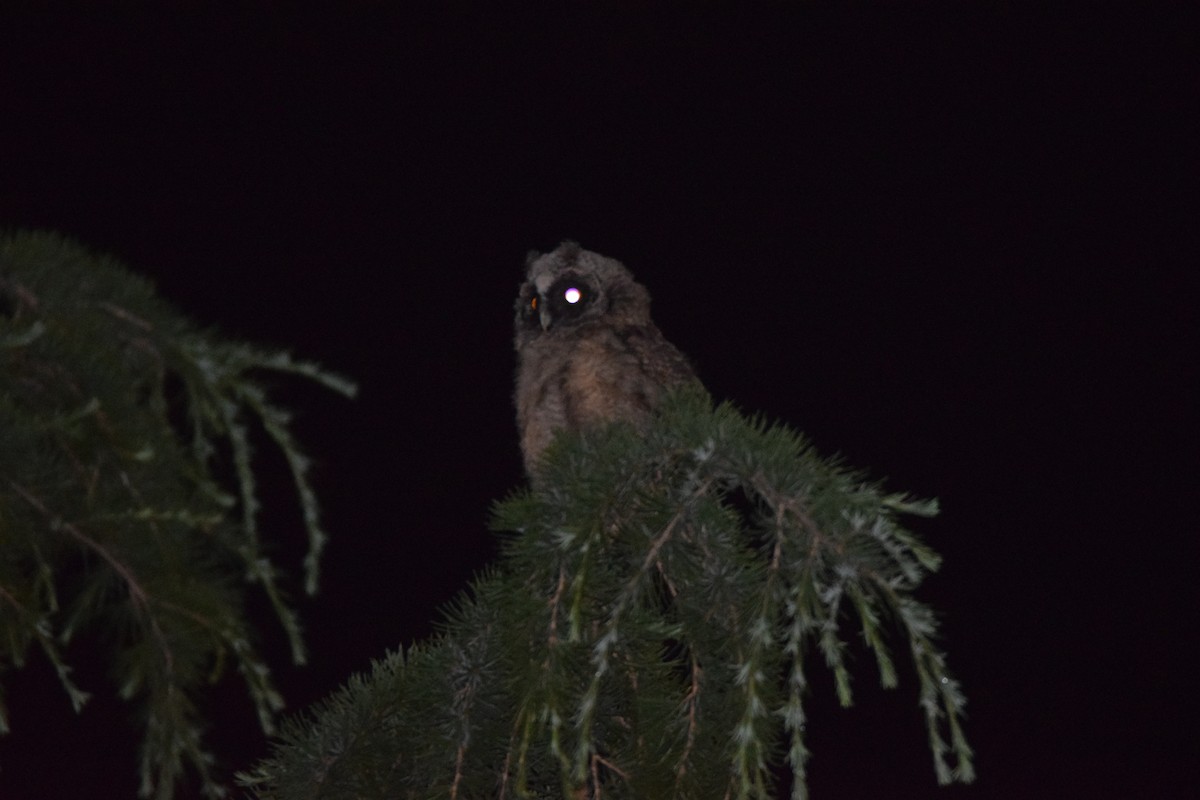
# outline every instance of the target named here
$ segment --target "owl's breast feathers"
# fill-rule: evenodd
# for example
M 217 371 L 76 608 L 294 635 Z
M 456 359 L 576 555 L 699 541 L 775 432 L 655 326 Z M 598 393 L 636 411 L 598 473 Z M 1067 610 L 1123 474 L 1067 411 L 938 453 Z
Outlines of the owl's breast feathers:
M 530 341 L 522 348 L 517 397 L 523 449 L 527 465 L 532 465 L 558 429 L 581 430 L 621 419 L 637 424 L 645 422 L 665 391 L 697 378 L 685 357 L 665 339 L 652 322 L 631 326 L 585 325 Z

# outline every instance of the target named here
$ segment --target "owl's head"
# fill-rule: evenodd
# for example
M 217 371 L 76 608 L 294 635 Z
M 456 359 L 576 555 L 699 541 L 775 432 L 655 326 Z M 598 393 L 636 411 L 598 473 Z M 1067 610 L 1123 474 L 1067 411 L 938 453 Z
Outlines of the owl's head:
M 522 338 L 569 330 L 594 321 L 603 321 L 606 325 L 645 324 L 649 322 L 649 295 L 646 289 L 634 280 L 632 274 L 618 261 L 581 248 L 577 243 L 567 241 L 547 254 L 530 253 L 527 259 L 527 277 L 520 290 L 516 306 L 516 329 L 519 343 Z

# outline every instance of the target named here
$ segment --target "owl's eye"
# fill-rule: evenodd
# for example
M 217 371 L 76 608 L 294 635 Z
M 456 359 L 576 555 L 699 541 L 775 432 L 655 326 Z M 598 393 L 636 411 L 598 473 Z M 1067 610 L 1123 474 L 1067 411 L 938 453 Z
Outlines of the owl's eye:
M 589 284 L 575 276 L 568 276 L 556 282 L 550 289 L 545 299 L 548 304 L 553 317 L 557 321 L 567 321 L 578 317 L 593 300 L 592 290 Z
M 524 314 L 525 324 L 531 326 L 540 324 L 544 331 L 559 325 L 570 325 L 588 316 L 586 311 L 599 297 L 588 282 L 577 275 L 564 275 L 548 287 L 545 292 L 532 297 L 526 302 Z
M 525 326 L 532 329 L 537 327 L 539 315 L 539 309 L 543 304 L 537 293 L 525 298 L 522 305 L 518 306 L 518 310 L 519 316 Z

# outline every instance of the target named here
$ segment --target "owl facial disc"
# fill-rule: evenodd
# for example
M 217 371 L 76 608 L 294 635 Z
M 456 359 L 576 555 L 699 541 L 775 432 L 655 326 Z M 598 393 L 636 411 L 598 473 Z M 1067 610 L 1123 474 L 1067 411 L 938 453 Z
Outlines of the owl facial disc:
M 544 291 L 539 289 L 540 301 L 537 305 L 541 327 L 545 331 L 555 325 L 571 323 L 577 321 L 594 298 L 595 293 L 588 282 L 576 275 L 566 275 L 555 281 Z

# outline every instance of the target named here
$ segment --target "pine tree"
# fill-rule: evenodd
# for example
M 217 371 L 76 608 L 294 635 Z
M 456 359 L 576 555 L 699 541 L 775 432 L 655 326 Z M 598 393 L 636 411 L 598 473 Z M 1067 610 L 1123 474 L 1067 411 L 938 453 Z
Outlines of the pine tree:
M 960 726 L 965 700 L 937 645 L 934 613 L 913 596 L 923 577 L 939 567 L 939 557 L 898 522 L 899 514 L 933 515 L 937 505 L 887 493 L 837 462 L 821 459 L 801 436 L 785 427 L 743 417 L 729 405 L 714 406 L 701 392 L 684 392 L 669 399 L 647 431 L 618 424 L 580 436 L 560 436 L 547 453 L 535 486 L 496 505 L 493 526 L 507 538 L 503 560 L 457 600 L 434 640 L 388 656 L 304 716 L 288 721 L 271 757 L 240 778 L 264 800 L 391 798 L 762 798 L 774 796 L 780 768 L 788 771 L 792 798 L 806 798 L 805 700 L 813 667 L 831 669 L 840 703 L 853 701 L 846 653 L 855 629 L 873 656 L 883 686 L 896 686 L 897 674 L 887 628 L 896 628 L 915 670 L 938 782 L 973 780 L 972 754 Z
M 824 460 L 796 433 L 686 391 L 669 399 L 647 431 L 617 424 L 582 436 L 562 436 L 547 452 L 538 484 L 496 505 L 493 525 L 505 538 L 505 556 L 457 600 L 433 640 L 387 657 L 302 717 L 285 722 L 273 756 L 240 778 L 262 798 L 770 797 L 784 768 L 795 798 L 806 797 L 805 701 L 814 664 L 830 669 L 841 704 L 853 701 L 846 651 L 856 637 L 873 653 L 883 686 L 898 683 L 887 629 L 913 662 L 937 777 L 941 783 L 973 780 L 972 755 L 961 728 L 964 699 L 937 645 L 934 613 L 913 595 L 940 558 L 899 523 L 900 514 L 936 514 L 936 504 L 893 495 L 834 461 Z M 42 649 L 77 708 L 88 696 L 73 681 L 61 647 L 83 628 L 111 630 L 121 694 L 145 709 L 141 794 L 166 799 L 189 767 L 211 795 L 221 792 L 202 742 L 195 694 L 222 664 L 236 664 L 268 733 L 282 704 L 254 641 L 242 596 L 247 583 L 265 592 L 291 642 L 293 661 L 305 658 L 298 624 L 259 541 L 257 485 L 251 462 L 251 428 L 257 426 L 279 447 L 292 471 L 309 532 L 305 590 L 314 591 L 323 536 L 302 453 L 256 375 L 264 371 L 293 372 L 350 395 L 351 384 L 311 364 L 222 339 L 192 326 L 119 265 L 51 234 L 16 234 L 0 240 L 0 667 L 21 664 L 31 646 Z
M 168 799 L 189 768 L 211 796 L 224 793 L 202 739 L 196 694 L 229 664 L 241 674 L 264 731 L 272 733 L 282 703 L 245 611 L 246 586 L 265 592 L 289 640 L 295 664 L 306 658 L 299 626 L 258 533 L 258 485 L 251 457 L 252 430 L 261 432 L 280 449 L 292 473 L 307 529 L 308 553 L 304 563 L 305 591 L 315 593 L 324 534 L 307 474 L 308 463 L 290 432 L 288 414 L 271 401 L 258 375 L 272 371 L 299 375 L 351 396 L 354 385 L 312 364 L 217 337 L 194 326 L 156 296 L 150 284 L 115 263 L 53 233 L 17 233 L 0 237 L 0 671 L 22 666 L 31 646 L 42 650 L 78 711 L 89 695 L 73 682 L 63 647 L 85 628 L 108 639 L 120 697 L 139 703 L 144 724 L 140 795 Z M 8 717 L 0 695 L 0 733 L 8 730 Z

